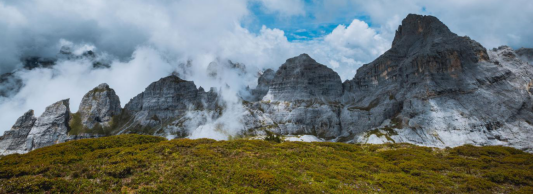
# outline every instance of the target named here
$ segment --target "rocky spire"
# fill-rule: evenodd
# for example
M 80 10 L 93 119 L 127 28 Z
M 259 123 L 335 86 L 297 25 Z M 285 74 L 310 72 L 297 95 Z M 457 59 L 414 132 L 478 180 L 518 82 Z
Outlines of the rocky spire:
M 84 95 L 80 104 L 78 111 L 82 123 L 86 128 L 91 129 L 98 123 L 106 126 L 108 122 L 112 119 L 112 116 L 117 115 L 121 113 L 121 107 L 119 98 L 113 89 L 109 87 L 106 83 L 102 83 Z
M 418 42 L 430 42 L 436 39 L 444 37 L 457 36 L 456 34 L 451 32 L 445 24 L 435 17 L 431 16 L 424 16 L 413 14 L 409 14 L 402 22 L 402 24 L 397 28 L 395 36 L 392 45 L 392 47 L 398 46 L 409 47 Z
M 302 54 L 296 57 L 288 59 L 277 71 L 270 85 L 268 94 L 263 98 L 264 100 L 283 101 L 319 99 L 329 101 L 334 101 L 342 95 L 342 83 L 338 74 L 326 66 L 318 63 L 307 54 Z
M 16 123 L 12 126 L 11 130 L 4 132 L 4 136 L 0 139 L 0 155 L 4 155 L 14 153 L 24 153 L 26 149 L 25 147 L 26 139 L 34 124 L 37 119 L 34 116 L 34 110 L 29 110 L 22 116 L 17 119 Z
M 58 143 L 64 142 L 64 141 L 69 139 L 67 134 L 68 134 L 69 127 L 68 122 L 70 118 L 69 99 L 65 99 L 57 102 L 51 105 L 46 108 L 44 113 L 36 120 L 27 138 L 26 143 L 26 150 L 29 151 L 34 149 L 52 145 Z

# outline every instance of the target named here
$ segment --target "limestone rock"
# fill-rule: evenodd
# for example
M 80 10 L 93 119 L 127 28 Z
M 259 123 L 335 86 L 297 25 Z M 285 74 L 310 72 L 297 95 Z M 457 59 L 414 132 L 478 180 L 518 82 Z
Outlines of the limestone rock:
M 335 101 L 341 96 L 343 92 L 341 79 L 338 74 L 326 66 L 318 63 L 307 54 L 302 54 L 296 57 L 288 59 L 277 71 L 270 85 L 269 91 L 263 100 L 268 101 L 282 101 L 305 100 Z
M 167 125 L 176 124 L 172 122 L 178 121 L 187 114 L 187 111 L 196 110 L 215 110 L 218 102 L 218 96 L 213 88 L 207 92 L 202 88 L 197 89 L 193 81 L 185 81 L 174 75 L 171 75 L 154 82 L 147 87 L 144 92 L 131 99 L 126 105 L 124 109 L 124 114 L 130 116 L 131 120 L 120 129 L 119 133 L 126 133 L 133 129 L 145 129 L 139 133 L 152 134 L 162 134 L 161 130 L 167 129 Z M 179 129 L 179 125 L 174 127 Z
M 453 33 L 435 17 L 410 14 L 402 23 L 397 32 L 391 49 L 374 61 L 361 67 L 353 79 L 344 83 L 345 92 L 342 102 L 347 105 L 342 113 L 342 122 L 343 132 L 354 135 L 355 141 L 372 143 L 391 142 L 406 142 L 421 145 L 442 147 L 447 146 L 452 147 L 465 144 L 484 145 L 506 145 L 526 150 L 533 151 L 530 141 L 533 135 L 533 128 L 528 122 L 531 115 L 531 95 L 530 88 L 533 77 L 533 68 L 515 57 L 516 53 L 509 47 L 502 47 L 488 52 L 478 43 L 466 37 L 460 37 Z
M 85 127 L 91 129 L 97 124 L 108 126 L 108 122 L 112 119 L 113 116 L 121 113 L 121 107 L 119 98 L 116 94 L 114 90 L 110 88 L 107 84 L 103 83 L 98 86 L 90 91 L 83 97 L 80 105 L 78 111 L 80 115 L 82 123 Z
M 268 69 L 264 71 L 258 79 L 258 84 L 256 88 L 252 90 L 251 89 L 252 101 L 257 101 L 262 100 L 264 96 L 268 93 L 270 86 L 270 85 L 274 79 L 275 75 L 275 73 L 272 69 Z
M 68 122 L 70 118 L 69 99 L 65 99 L 57 102 L 51 105 L 46 108 L 44 113 L 36 120 L 34 125 L 31 130 L 26 140 L 26 150 L 29 151 L 34 149 L 52 145 L 57 143 L 61 143 L 70 140 L 68 134 L 69 129 Z
M 25 147 L 26 139 L 34 124 L 37 119 L 34 116 L 34 110 L 29 110 L 22 116 L 18 118 L 16 122 L 9 131 L 5 131 L 3 136 L 0 139 L 0 155 L 5 155 L 15 153 L 23 153 L 27 151 Z

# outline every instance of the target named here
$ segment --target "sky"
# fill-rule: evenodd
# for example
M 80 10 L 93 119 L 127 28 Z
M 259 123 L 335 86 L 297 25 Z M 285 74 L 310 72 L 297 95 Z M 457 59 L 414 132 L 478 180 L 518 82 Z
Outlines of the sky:
M 234 0 L 228 1 L 212 0 L 146 1 L 142 0 L 120 1 L 90 0 L 22 0 L 18 1 L 0 0 L 0 73 L 13 72 L 23 80 L 24 86 L 20 92 L 7 98 L 0 98 L 0 133 L 9 129 L 16 119 L 29 109 L 34 109 L 38 117 L 47 106 L 62 99 L 71 98 L 71 111 L 75 112 L 84 94 L 101 83 L 107 83 L 117 92 L 123 105 L 152 82 L 175 72 L 205 88 L 231 85 L 234 94 L 248 86 L 255 87 L 257 80 L 257 73 L 267 68 L 277 69 L 288 58 L 306 53 L 319 62 L 338 72 L 342 80 L 351 79 L 362 65 L 370 62 L 390 48 L 394 34 L 403 19 L 410 13 L 436 16 L 454 32 L 461 36 L 468 36 L 489 48 L 506 45 L 516 48 L 533 46 L 533 1 L 527 0 L 500 1 L 494 0 L 409 0 L 401 1 L 379 0 L 370 1 L 344 0 Z M 92 50 L 112 62 L 109 69 L 93 69 L 90 62 L 84 59 L 60 60 L 54 68 L 27 70 L 21 70 L 22 65 L 20 59 L 33 56 L 46 57 L 55 57 L 61 47 L 67 45 L 78 51 Z M 216 79 L 207 79 L 206 68 L 213 62 L 221 67 L 229 61 L 245 64 L 247 74 L 237 77 L 232 73 L 222 74 Z

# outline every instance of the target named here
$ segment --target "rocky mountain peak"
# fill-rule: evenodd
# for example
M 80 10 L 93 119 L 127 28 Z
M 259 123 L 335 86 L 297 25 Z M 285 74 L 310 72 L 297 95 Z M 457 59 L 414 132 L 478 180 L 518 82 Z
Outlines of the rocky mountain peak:
M 69 99 L 65 99 L 57 102 L 47 107 L 44 112 L 35 122 L 27 138 L 26 145 L 26 150 L 29 151 L 34 149 L 52 145 L 58 143 L 68 140 L 68 135 L 69 127 L 68 123 L 70 119 Z
M 313 59 L 308 55 L 309 54 L 303 53 L 298 56 L 288 59 L 287 62 L 289 64 L 305 65 L 306 64 L 313 64 L 318 63 Z
M 392 47 L 402 44 L 403 45 L 411 45 L 419 41 L 430 40 L 439 38 L 443 37 L 456 36 L 456 34 L 452 33 L 447 26 L 443 23 L 437 18 L 432 16 L 426 16 L 413 14 L 409 14 L 402 22 L 402 23 L 398 28 L 396 32 L 395 37 L 392 44 Z
M 342 95 L 342 83 L 339 75 L 331 69 L 324 65 L 318 63 L 307 54 L 302 54 L 298 56 L 288 59 L 277 71 L 270 85 L 269 91 L 263 99 L 265 100 L 282 101 L 302 100 L 317 99 L 321 99 L 329 101 L 334 101 Z
M 24 153 L 26 150 L 25 145 L 26 139 L 34 124 L 37 119 L 35 118 L 33 110 L 28 110 L 25 114 L 18 118 L 15 123 L 9 131 L 5 131 L 3 136 L 0 137 L 0 155 L 4 155 L 14 153 Z
M 106 126 L 113 116 L 121 113 L 121 107 L 119 98 L 116 94 L 114 90 L 110 88 L 108 84 L 102 83 L 84 95 L 81 102 L 78 111 L 79 116 L 80 114 L 81 121 L 84 126 L 90 129 L 94 127 L 96 124 L 100 124 Z
M 27 127 L 31 128 L 33 125 L 36 119 L 34 115 L 34 110 L 31 110 L 31 109 L 25 113 L 20 117 L 17 120 L 10 130 L 15 131 L 27 128 Z
M 129 123 L 120 128 L 120 133 L 127 132 L 136 128 L 141 129 L 146 132 L 156 131 L 163 131 L 172 121 L 176 120 L 185 115 L 188 110 L 214 110 L 218 101 L 218 96 L 213 88 L 207 92 L 202 88 L 197 89 L 196 85 L 191 81 L 184 80 L 174 75 L 171 75 L 152 83 L 141 93 L 133 98 L 125 105 L 123 114 L 128 117 L 124 121 L 129 121 L 133 118 L 132 123 Z
M 489 61 L 489 56 L 486 49 L 477 42 L 467 37 L 462 37 L 455 34 L 448 29 L 443 23 L 433 16 L 425 16 L 409 14 L 402 22 L 396 33 L 392 46 L 389 50 L 372 62 L 364 65 L 358 69 L 353 81 L 344 84 L 347 91 L 362 90 L 383 85 L 389 87 L 394 83 L 400 87 L 414 87 L 424 85 L 429 89 L 439 86 L 441 90 L 456 90 L 457 84 L 462 84 L 457 80 L 463 74 L 463 70 L 477 66 L 478 62 Z M 427 90 L 412 90 L 417 92 L 426 93 Z

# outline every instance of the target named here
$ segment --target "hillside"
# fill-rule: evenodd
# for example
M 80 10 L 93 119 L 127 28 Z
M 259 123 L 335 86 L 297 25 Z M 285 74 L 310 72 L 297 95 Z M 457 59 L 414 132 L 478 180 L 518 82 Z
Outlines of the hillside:
M 178 139 L 168 141 L 160 137 L 131 134 L 73 141 L 37 149 L 26 154 L 16 154 L 0 157 L 0 193 L 533 193 L 533 155 L 513 148 L 497 146 L 476 147 L 468 145 L 455 148 L 440 149 L 404 144 L 365 145 L 323 142 L 306 143 L 302 142 L 285 142 L 279 143 L 256 140 L 240 140 L 226 141 Z

